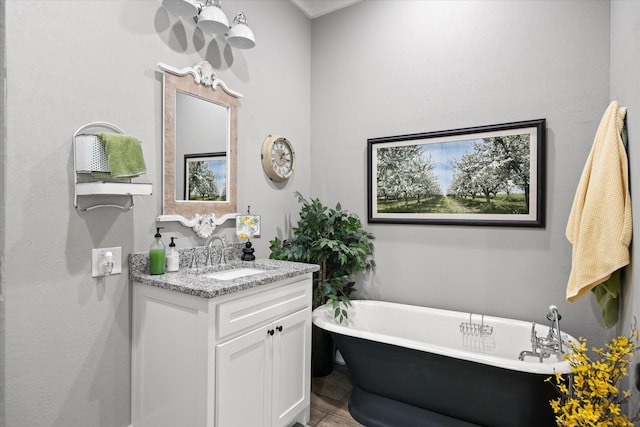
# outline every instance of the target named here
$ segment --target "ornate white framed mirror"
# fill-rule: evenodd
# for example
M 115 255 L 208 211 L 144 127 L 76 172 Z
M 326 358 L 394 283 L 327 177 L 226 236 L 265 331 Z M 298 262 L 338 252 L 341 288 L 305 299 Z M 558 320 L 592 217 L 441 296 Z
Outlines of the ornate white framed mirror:
M 237 101 L 242 95 L 228 88 L 224 82 L 216 78 L 213 68 L 208 62 L 204 61 L 195 66 L 180 69 L 161 63 L 157 65 L 163 72 L 163 193 L 162 215 L 158 216 L 157 221 L 177 221 L 193 230 L 199 237 L 208 238 L 217 226 L 237 215 Z

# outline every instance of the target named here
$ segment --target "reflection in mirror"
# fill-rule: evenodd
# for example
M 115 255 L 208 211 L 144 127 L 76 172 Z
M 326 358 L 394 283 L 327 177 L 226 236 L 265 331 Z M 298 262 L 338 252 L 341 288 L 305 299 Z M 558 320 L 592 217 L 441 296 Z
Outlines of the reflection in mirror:
M 236 211 L 237 99 L 242 95 L 229 89 L 221 80 L 217 79 L 210 64 L 204 61 L 193 67 L 179 69 L 163 64 L 158 64 L 164 73 L 163 197 L 163 211 L 157 221 L 178 221 L 194 230 L 199 237 L 209 237 L 217 225 L 235 217 Z
M 198 200 L 225 201 L 228 188 L 226 157 L 229 140 L 229 108 L 197 97 L 190 94 L 178 91 L 176 97 L 175 127 L 176 131 L 175 200 Z

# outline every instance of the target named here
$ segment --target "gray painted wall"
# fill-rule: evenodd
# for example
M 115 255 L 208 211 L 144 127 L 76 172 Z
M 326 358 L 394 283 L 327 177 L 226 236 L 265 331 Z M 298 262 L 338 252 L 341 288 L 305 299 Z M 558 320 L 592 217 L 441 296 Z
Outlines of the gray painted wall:
M 377 272 L 362 282 L 361 296 L 544 321 L 546 306 L 555 302 L 564 314 L 563 326 L 572 333 L 600 342 L 616 332 L 601 329 L 597 307 L 587 297 L 571 305 L 563 300 L 571 249 L 563 234 L 574 191 L 603 111 L 615 95 L 631 109 L 637 101 L 637 5 L 615 1 L 609 16 L 609 1 L 507 2 L 366 1 L 311 22 L 287 1 L 228 1 L 222 6 L 229 16 L 244 9 L 258 40 L 255 50 L 231 51 L 195 30 L 193 23 L 168 16 L 157 1 L 7 1 L 6 7 L 7 94 L 6 153 L 2 169 L 5 179 L 0 209 L 3 213 L 0 278 L 4 296 L 4 367 L 6 426 L 127 426 L 130 422 L 130 297 L 126 274 L 98 281 L 90 277 L 90 248 L 121 245 L 124 253 L 147 251 L 161 205 L 161 75 L 156 68 L 157 61 L 185 67 L 206 58 L 230 87 L 243 93 L 239 117 L 239 207 L 263 215 L 263 239 L 256 242 L 257 256 L 266 257 L 270 236 L 286 233 L 298 210 L 293 190 L 320 197 L 329 205 L 341 200 L 345 207 L 366 218 L 366 138 L 546 117 L 548 127 L 547 226 L 543 229 L 394 225 L 368 226 L 377 235 Z M 98 120 L 111 121 L 142 140 L 155 195 L 136 199 L 136 208 L 126 213 L 110 209 L 79 213 L 73 207 L 71 134 L 84 123 Z M 259 164 L 260 144 L 268 133 L 284 134 L 294 142 L 299 167 L 290 182 L 278 187 L 267 182 Z M 179 248 L 203 243 L 178 224 L 165 224 L 164 237 L 177 236 Z M 627 292 L 626 319 L 638 311 L 638 293 Z M 221 234 L 230 235 L 230 227 L 222 227 Z M 638 160 L 630 150 L 632 168 Z
M 628 155 L 630 166 L 631 196 L 636 208 L 633 212 L 633 221 L 636 226 L 640 223 L 640 209 L 637 208 L 640 198 L 640 177 L 637 172 L 640 166 L 640 151 L 634 138 L 640 130 L 640 89 L 637 78 L 640 72 L 640 2 L 615 1 L 611 3 L 611 99 L 619 100 L 620 104 L 627 107 L 627 128 L 629 135 Z M 632 266 L 626 270 L 627 283 L 632 285 L 626 287 L 623 296 L 624 306 L 618 330 L 626 334 L 640 311 L 640 292 L 637 288 L 639 284 L 637 275 L 633 266 L 640 261 L 640 253 L 635 246 L 636 238 L 632 244 L 636 250 L 632 251 Z M 632 398 L 631 413 L 636 413 L 640 408 L 640 396 L 636 392 Z M 640 362 L 640 355 L 636 355 L 636 362 Z M 636 382 L 632 378 L 631 385 Z
M 310 44 L 310 21 L 288 1 L 223 1 L 223 10 L 231 17 L 243 9 L 257 37 L 257 47 L 249 51 L 230 50 L 195 29 L 194 22 L 169 16 L 156 0 L 136 1 L 36 1 L 8 0 L 6 7 L 8 81 L 7 106 L 7 159 L 3 164 L 6 182 L 3 282 L 5 293 L 5 337 L 6 426 L 70 426 L 117 427 L 130 425 L 130 295 L 126 267 L 121 275 L 100 280 L 91 278 L 90 256 L 92 248 L 121 246 L 123 254 L 147 251 L 153 239 L 155 220 L 161 208 L 162 76 L 156 66 L 159 61 L 179 67 L 192 66 L 206 58 L 229 86 L 243 94 L 239 112 L 238 206 L 251 205 L 253 212 L 263 214 L 264 236 L 274 235 L 277 227 L 283 227 L 285 213 L 297 209 L 293 191 L 310 192 L 310 124 L 309 120 Z M 126 212 L 110 208 L 78 213 L 73 206 L 71 136 L 76 129 L 90 121 L 109 121 L 142 140 L 154 196 L 136 198 L 134 210 Z M 296 144 L 300 171 L 281 189 L 268 184 L 260 165 L 260 150 L 263 139 L 271 132 L 286 135 Z M 177 224 L 165 224 L 164 237 L 177 236 L 179 248 L 201 244 L 189 230 Z M 267 238 L 256 243 L 258 256 L 267 257 Z M 220 231 L 229 235 L 229 226 Z
M 5 90 L 6 82 L 4 69 L 6 65 L 5 54 L 5 0 L 0 0 L 0 60 L 1 64 L 0 71 L 0 165 L 3 165 L 0 169 L 0 349 L 6 349 L 4 339 L 5 333 L 4 310 L 4 237 L 6 228 L 4 219 L 5 199 L 5 194 L 6 190 L 5 183 L 5 169 L 6 160 L 5 156 L 6 138 L 6 105 Z M 5 367 L 5 351 L 0 351 L 0 427 L 5 425 Z
M 360 296 L 545 322 L 548 305 L 557 304 L 564 317 L 562 323 L 567 331 L 598 340 L 615 331 L 602 331 L 598 308 L 588 297 L 569 305 L 564 297 L 571 264 L 571 247 L 563 234 L 575 190 L 596 130 L 609 101 L 609 3 L 605 1 L 448 1 L 366 1 L 312 21 L 312 192 L 331 205 L 340 200 L 345 207 L 367 218 L 366 148 L 368 138 L 435 131 L 542 118 L 547 119 L 547 225 L 544 229 L 530 228 L 371 224 L 368 229 L 375 234 L 377 271 L 360 284 Z

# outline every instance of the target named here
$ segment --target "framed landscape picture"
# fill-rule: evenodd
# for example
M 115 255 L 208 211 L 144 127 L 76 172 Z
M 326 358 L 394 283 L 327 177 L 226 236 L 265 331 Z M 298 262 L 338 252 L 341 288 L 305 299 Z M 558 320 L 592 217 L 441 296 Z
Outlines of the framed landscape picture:
M 184 194 L 184 200 L 199 201 L 227 201 L 227 160 L 226 153 L 222 152 L 220 153 L 210 153 L 192 154 L 184 155 L 184 181 L 185 185 Z
M 367 153 L 368 201 L 368 222 L 373 223 L 410 223 L 544 227 L 545 175 L 545 119 L 535 120 L 442 131 L 368 139 Z

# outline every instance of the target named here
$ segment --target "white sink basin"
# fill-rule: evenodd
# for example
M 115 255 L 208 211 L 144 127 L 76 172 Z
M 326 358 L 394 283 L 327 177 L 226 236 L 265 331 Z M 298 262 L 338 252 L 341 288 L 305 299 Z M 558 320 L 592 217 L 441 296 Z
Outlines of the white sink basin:
M 234 269 L 226 270 L 210 273 L 203 275 L 203 277 L 219 280 L 232 280 L 238 278 L 257 274 L 265 272 L 265 270 L 250 268 L 236 268 Z

